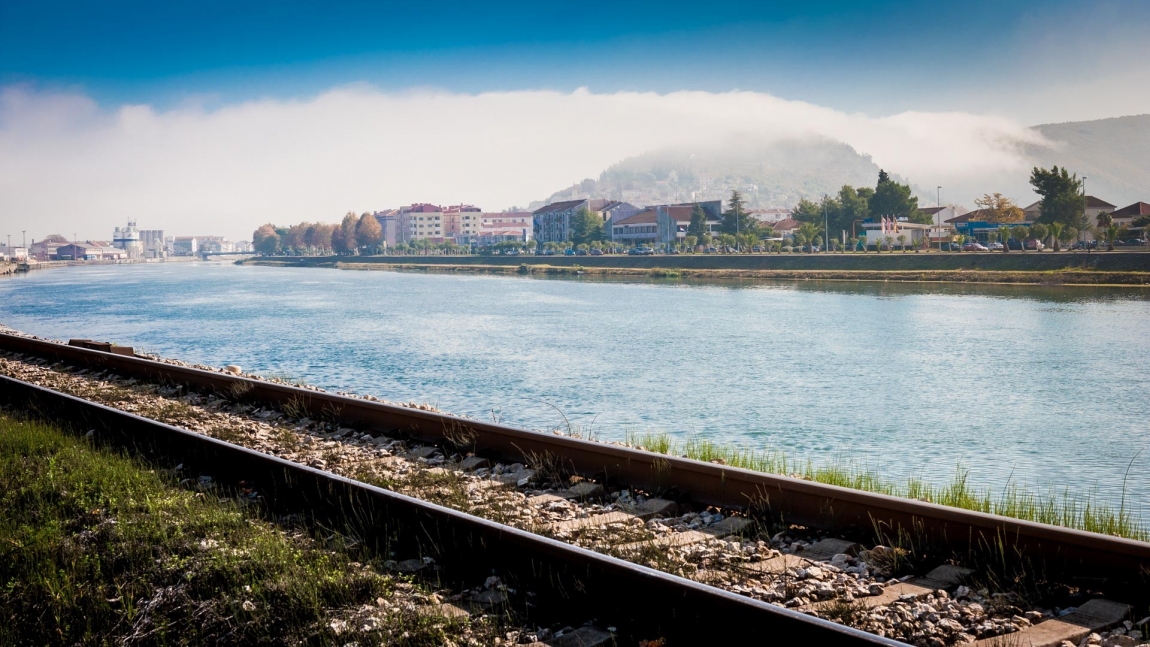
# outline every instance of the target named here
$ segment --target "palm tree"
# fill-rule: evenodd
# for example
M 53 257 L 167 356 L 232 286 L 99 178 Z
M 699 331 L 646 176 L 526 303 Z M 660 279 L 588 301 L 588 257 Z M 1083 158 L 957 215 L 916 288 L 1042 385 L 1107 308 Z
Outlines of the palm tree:
M 1118 226 L 1114 224 L 1113 217 L 1110 213 L 1102 213 L 1098 219 L 1105 228 L 1107 240 L 1107 251 L 1115 251 L 1114 244 L 1113 244 L 1118 232 Z
M 905 241 L 906 241 L 906 234 L 899 234 L 897 238 L 900 245 L 900 249 L 905 253 L 906 249 Z
M 1049 227 L 1051 235 L 1053 239 L 1053 252 L 1060 252 L 1060 239 L 1062 235 L 1064 227 L 1062 223 L 1058 222 L 1052 222 Z
M 1009 252 L 1010 227 L 1004 225 L 999 227 L 999 236 L 1003 243 L 1003 252 Z
M 886 236 L 884 239 L 886 247 L 888 251 L 893 251 L 893 238 L 890 236 Z
M 822 230 L 822 228 L 815 224 L 810 222 L 803 222 L 799 228 L 797 234 L 802 236 L 804 240 L 804 244 L 808 242 L 813 245 L 816 238 L 818 238 L 819 234 Z

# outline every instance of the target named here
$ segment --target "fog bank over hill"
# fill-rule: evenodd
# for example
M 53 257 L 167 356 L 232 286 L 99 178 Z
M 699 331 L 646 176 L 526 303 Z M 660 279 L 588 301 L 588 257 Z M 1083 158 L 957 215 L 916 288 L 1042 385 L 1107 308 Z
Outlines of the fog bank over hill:
M 746 196 L 748 207 L 757 208 L 794 205 L 800 198 L 817 199 L 824 194 L 837 192 L 842 185 L 874 186 L 880 167 L 867 155 L 860 154 L 847 144 L 822 137 L 810 136 L 776 141 L 741 138 L 711 147 L 680 147 L 655 151 L 627 158 L 607 168 L 597 180 L 588 179 L 551 195 L 545 202 L 591 197 L 604 197 L 627 201 L 638 205 L 726 199 L 735 188 Z
M 1071 172 L 1087 176 L 1087 192 L 1111 203 L 1120 208 L 1138 201 L 1150 201 L 1150 114 L 1089 121 L 1039 125 L 1033 128 L 1053 143 L 1049 146 L 1029 144 L 1024 147 L 1025 153 L 1037 165 L 1047 167 L 1055 164 L 1067 167 Z
M 812 135 L 778 140 L 736 137 L 719 146 L 666 148 L 626 158 L 605 169 L 597 179 L 586 179 L 557 192 L 532 207 L 555 201 L 589 197 L 607 197 L 642 205 L 728 198 L 733 188 L 741 191 L 752 208 L 791 207 L 802 198 L 816 200 L 823 195 L 836 193 L 843 185 L 874 186 L 880 166 L 865 151 L 828 137 Z M 982 173 L 968 178 L 948 178 L 942 189 L 942 202 L 973 208 L 973 198 L 985 193 L 1002 192 L 1024 206 L 1037 199 L 1028 182 L 1031 167 L 1065 166 L 1080 177 L 1086 175 L 1088 193 L 1122 207 L 1137 201 L 1150 201 L 1150 114 L 1091 121 L 1033 126 L 1034 139 L 1003 138 L 1000 148 L 1015 151 L 1023 162 L 1011 170 L 993 174 Z M 909 181 L 922 206 L 933 206 L 938 198 L 932 177 L 907 177 L 907 170 L 900 165 L 884 169 L 901 182 Z

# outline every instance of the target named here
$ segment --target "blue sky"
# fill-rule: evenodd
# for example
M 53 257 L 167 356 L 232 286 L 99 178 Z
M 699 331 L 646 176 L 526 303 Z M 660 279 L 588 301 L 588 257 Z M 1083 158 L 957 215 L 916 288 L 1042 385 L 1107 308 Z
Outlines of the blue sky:
M 949 2 L 699 2 L 621 3 L 327 2 L 322 3 L 37 1 L 8 0 L 0 5 L 0 85 L 32 84 L 39 88 L 77 88 L 103 103 L 147 103 L 161 107 L 191 100 L 213 105 L 257 97 L 289 98 L 312 95 L 337 85 L 367 83 L 384 90 L 430 87 L 469 93 L 497 90 L 589 88 L 593 91 L 751 90 L 877 116 L 915 109 L 993 110 L 1028 120 L 1076 117 L 1075 110 L 1003 105 L 982 95 L 989 89 L 1023 97 L 1023 87 L 1097 75 L 1096 54 L 1072 55 L 1077 40 L 1101 44 L 1122 33 L 1141 34 L 1150 23 L 1150 2 L 1045 2 L 1016 0 Z
M 99 239 L 132 216 L 143 226 L 186 234 L 222 233 L 241 240 L 263 222 L 336 221 L 347 211 L 377 210 L 414 202 L 471 203 L 493 211 L 542 199 L 627 157 L 656 149 L 711 146 L 730 141 L 777 141 L 812 136 L 839 140 L 921 187 L 945 186 L 945 200 L 968 205 L 980 194 L 999 191 L 1029 203 L 1028 162 L 1019 152 L 1021 142 L 1036 143 L 1028 125 L 1146 113 L 1150 103 L 1150 0 L 1051 1 L 875 2 L 550 3 L 184 2 L 0 0 L 0 233 L 33 227 L 37 237 L 61 230 Z

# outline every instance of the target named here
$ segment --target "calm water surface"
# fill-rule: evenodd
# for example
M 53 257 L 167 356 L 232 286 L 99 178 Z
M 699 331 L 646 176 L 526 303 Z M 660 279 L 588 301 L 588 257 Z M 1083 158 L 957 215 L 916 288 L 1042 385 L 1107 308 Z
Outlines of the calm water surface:
M 1146 347 L 1150 324 L 1150 292 L 1130 290 L 828 283 L 651 283 L 249 267 L 199 262 L 47 270 L 0 281 L 2 323 L 37 335 L 111 340 L 182 359 L 296 377 L 326 388 L 368 393 L 392 400 L 435 403 L 444 410 L 534 428 L 565 427 L 561 409 L 571 424 L 617 440 L 630 431 L 662 430 L 685 438 L 694 434 L 749 448 L 777 449 L 818 462 L 851 460 L 894 477 L 917 476 L 946 481 L 961 464 L 974 482 L 1001 487 L 1009 477 L 1025 484 L 1090 491 L 1116 502 L 1127 478 L 1127 504 L 1143 510 L 1150 502 L 1150 450 L 1143 453 L 1126 472 L 1132 457 L 1150 443 L 1150 365 Z

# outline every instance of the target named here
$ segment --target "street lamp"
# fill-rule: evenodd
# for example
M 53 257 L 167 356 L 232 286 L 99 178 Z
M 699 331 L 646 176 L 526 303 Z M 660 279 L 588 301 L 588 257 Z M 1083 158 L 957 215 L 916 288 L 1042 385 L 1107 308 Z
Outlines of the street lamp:
M 940 197 L 941 193 L 941 186 L 937 186 L 936 205 L 938 209 L 936 213 L 936 233 L 939 238 L 939 250 L 942 251 L 941 213 L 941 201 Z
M 1082 179 L 1083 201 L 1083 221 L 1084 225 L 1080 234 L 1080 239 L 1084 240 L 1085 231 L 1089 224 L 1087 212 L 1088 206 L 1088 201 L 1085 187 L 1087 176 L 1084 175 Z

